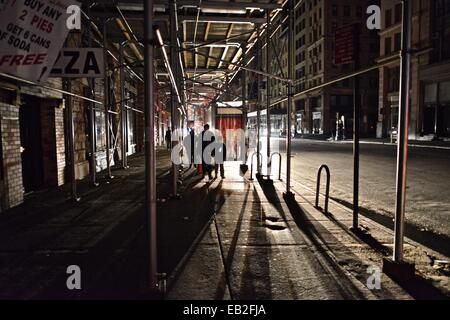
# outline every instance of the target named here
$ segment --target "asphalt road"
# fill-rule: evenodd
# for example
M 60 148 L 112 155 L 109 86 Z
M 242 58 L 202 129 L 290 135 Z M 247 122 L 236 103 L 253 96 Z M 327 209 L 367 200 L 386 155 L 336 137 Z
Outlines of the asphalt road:
M 430 231 L 450 237 L 450 150 L 446 150 L 427 148 L 410 148 L 408 167 L 406 219 L 420 230 Z M 292 179 L 309 187 L 315 188 L 318 167 L 323 164 L 328 165 L 331 171 L 331 197 L 352 204 L 353 194 L 353 147 L 351 143 L 328 142 L 309 140 L 292 140 Z M 361 144 L 360 171 L 360 206 L 376 213 L 393 217 L 395 210 L 396 162 L 396 147 L 387 145 Z M 271 138 L 273 146 L 278 144 L 281 152 L 285 151 L 285 139 Z M 285 174 L 285 161 L 282 170 Z

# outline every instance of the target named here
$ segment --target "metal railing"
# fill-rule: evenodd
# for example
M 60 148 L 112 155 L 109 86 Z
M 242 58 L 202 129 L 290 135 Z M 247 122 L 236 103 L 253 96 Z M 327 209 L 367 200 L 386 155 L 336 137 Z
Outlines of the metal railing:
M 253 178 L 253 171 L 254 161 L 255 155 L 258 155 L 260 158 L 260 162 L 259 162 L 261 165 L 263 158 L 263 157 L 261 153 L 256 152 L 254 153 L 253 154 L 251 158 L 251 166 L 250 179 L 251 181 L 255 180 Z M 261 168 L 260 166 L 259 170 Z
M 282 161 L 282 155 L 278 152 L 274 152 L 276 153 L 272 153 L 270 159 L 270 167 L 273 162 L 273 157 L 277 155 L 278 157 L 279 155 L 279 170 L 278 175 L 279 173 L 278 180 L 281 181 L 282 181 L 281 177 Z
M 321 178 L 322 170 L 325 169 L 326 171 L 327 177 L 326 190 L 325 197 L 324 214 L 328 214 L 329 193 L 330 191 L 330 176 L 331 178 L 329 166 L 325 165 L 322 165 L 319 169 L 317 177 L 317 178 L 316 199 L 315 204 L 316 209 L 320 209 L 319 204 L 319 196 L 320 192 Z

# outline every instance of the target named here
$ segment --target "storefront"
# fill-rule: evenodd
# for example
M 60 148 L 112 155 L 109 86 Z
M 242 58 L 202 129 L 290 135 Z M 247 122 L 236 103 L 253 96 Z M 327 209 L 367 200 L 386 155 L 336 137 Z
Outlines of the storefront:
M 423 136 L 432 135 L 436 138 L 450 138 L 450 81 L 445 81 L 443 82 L 428 83 L 424 85 L 424 96 L 423 113 L 422 134 Z

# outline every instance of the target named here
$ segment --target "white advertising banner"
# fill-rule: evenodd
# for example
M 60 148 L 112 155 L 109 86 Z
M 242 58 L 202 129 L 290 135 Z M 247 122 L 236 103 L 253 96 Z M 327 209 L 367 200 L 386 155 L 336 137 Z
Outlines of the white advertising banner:
M 78 5 L 78 2 L 73 0 L 5 0 L 0 6 L 0 72 L 7 73 L 33 81 L 41 82 L 46 80 L 52 68 L 68 34 L 69 30 L 67 23 L 68 19 L 72 16 L 72 12 L 68 13 L 68 7 L 72 5 Z

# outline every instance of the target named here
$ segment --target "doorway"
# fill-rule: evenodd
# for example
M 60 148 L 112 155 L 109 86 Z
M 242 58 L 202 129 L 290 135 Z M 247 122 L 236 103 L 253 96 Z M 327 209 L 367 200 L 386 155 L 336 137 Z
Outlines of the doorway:
M 436 132 L 436 105 L 425 105 L 424 111 L 423 114 L 424 119 L 423 120 L 423 134 L 426 135 L 435 134 Z
M 41 140 L 41 127 L 40 100 L 37 98 L 29 96 L 23 96 L 23 103 L 20 108 L 19 117 L 20 125 L 22 172 L 23 182 L 25 193 L 27 193 L 39 190 L 44 186 L 43 161 L 43 156 Z

